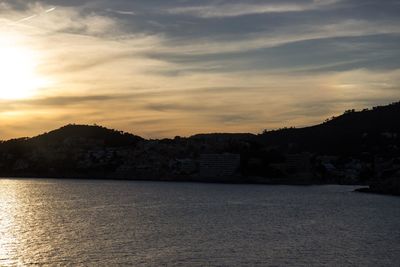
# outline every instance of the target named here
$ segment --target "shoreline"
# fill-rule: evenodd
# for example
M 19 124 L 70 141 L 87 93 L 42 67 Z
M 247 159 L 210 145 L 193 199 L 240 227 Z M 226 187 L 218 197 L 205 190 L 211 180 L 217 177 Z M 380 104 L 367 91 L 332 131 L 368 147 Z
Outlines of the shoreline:
M 353 190 L 352 192 L 357 193 L 361 193 L 381 195 L 392 196 L 400 197 L 400 194 L 393 192 L 388 192 L 377 190 L 371 189 L 368 185 L 356 184 L 349 184 L 327 183 L 297 183 L 279 182 L 263 181 L 247 180 L 249 181 L 241 180 L 232 181 L 224 180 L 194 179 L 154 179 L 148 178 L 121 178 L 99 177 L 94 178 L 82 177 L 55 177 L 53 176 L 49 177 L 41 176 L 43 177 L 15 176 L 0 176 L 0 180 L 4 179 L 8 179 L 10 180 L 14 179 L 29 180 L 41 179 L 58 180 L 78 180 L 95 181 L 106 181 L 147 182 L 177 183 L 197 183 L 201 184 L 240 185 L 256 185 L 297 186 L 304 187 L 315 186 L 334 185 L 351 186 L 355 186 L 360 187 Z
M 350 184 L 328 183 L 322 183 L 314 182 L 316 183 L 304 182 L 292 182 L 282 181 L 265 180 L 263 181 L 255 179 L 256 180 L 250 179 L 246 180 L 246 176 L 241 178 L 243 179 L 235 180 L 237 177 L 232 180 L 215 178 L 191 178 L 187 179 L 177 178 L 167 178 L 163 179 L 149 178 L 123 178 L 119 177 L 115 178 L 108 177 L 94 176 L 90 177 L 76 176 L 66 176 L 62 177 L 48 176 L 20 176 L 4 175 L 0 175 L 0 179 L 32 179 L 30 180 L 39 179 L 64 180 L 82 180 L 105 181 L 120 181 L 159 182 L 191 183 L 219 184 L 224 184 L 253 185 L 277 185 L 300 186 L 308 186 L 331 185 L 356 186 L 366 186 L 368 185 L 356 184 Z
M 354 192 L 363 193 L 373 194 L 382 195 L 395 196 L 400 197 L 400 193 L 396 192 L 388 191 L 377 190 L 370 187 L 361 187 L 363 188 L 358 188 L 354 190 Z
M 196 178 L 182 179 L 182 177 L 178 178 L 167 178 L 163 179 L 149 178 L 122 178 L 120 177 L 116 178 L 96 176 L 89 177 L 69 176 L 60 177 L 48 176 L 14 176 L 6 175 L 4 176 L 0 175 L 0 179 L 21 179 L 32 180 L 39 179 L 62 180 L 75 180 L 98 181 L 115 181 L 160 182 L 166 183 L 170 182 L 175 183 L 189 183 L 212 184 L 242 185 L 260 185 L 293 186 L 300 186 L 304 187 L 313 186 L 334 185 L 351 186 L 355 186 L 360 187 L 353 190 L 352 192 L 359 193 L 364 193 L 381 195 L 394 196 L 400 197 L 399 193 L 388 191 L 389 192 L 384 191 L 371 189 L 369 185 L 357 184 L 324 183 L 303 183 L 305 182 L 292 183 L 283 181 L 279 181 L 281 182 L 268 180 L 261 181 L 256 179 L 254 180 L 250 179 L 246 181 L 246 177 L 242 177 L 238 180 L 234 180 L 220 179 L 216 178 L 214 181 L 212 178 Z M 233 178 L 238 179 L 238 177 Z

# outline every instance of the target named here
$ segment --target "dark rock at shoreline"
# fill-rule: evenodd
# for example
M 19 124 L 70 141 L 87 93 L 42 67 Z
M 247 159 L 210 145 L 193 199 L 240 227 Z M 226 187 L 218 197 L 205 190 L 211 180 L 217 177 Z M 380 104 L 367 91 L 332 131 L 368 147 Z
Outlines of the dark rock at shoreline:
M 355 190 L 358 192 L 372 193 L 383 194 L 400 196 L 400 177 L 392 177 L 390 178 L 382 179 L 381 181 L 373 183 L 367 188 L 361 188 Z

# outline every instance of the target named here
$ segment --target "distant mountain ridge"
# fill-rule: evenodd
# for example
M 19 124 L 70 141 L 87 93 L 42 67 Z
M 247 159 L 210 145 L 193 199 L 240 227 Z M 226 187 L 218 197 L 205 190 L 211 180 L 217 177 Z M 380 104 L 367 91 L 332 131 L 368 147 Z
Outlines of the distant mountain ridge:
M 400 101 L 392 104 L 359 111 L 349 110 L 320 124 L 302 128 L 286 128 L 264 132 L 260 134 L 242 133 L 221 133 L 199 134 L 188 137 L 176 137 L 172 139 L 147 140 L 139 136 L 95 125 L 82 125 L 70 124 L 49 132 L 30 138 L 23 138 L 0 141 L 0 175 L 6 177 L 38 177 L 127 179 L 225 182 L 289 184 L 339 183 L 344 184 L 355 184 L 370 183 L 375 191 L 395 193 L 400 191 Z M 237 173 L 231 177 L 201 177 L 206 165 L 233 169 L 237 168 Z M 228 173 L 221 169 L 221 173 Z
M 352 137 L 365 133 L 370 134 L 379 134 L 383 132 L 400 132 L 400 101 L 384 106 L 380 106 L 369 109 L 365 109 L 361 111 L 349 110 L 336 117 L 333 117 L 320 124 L 301 128 L 285 128 L 263 132 L 260 136 L 269 143 L 276 142 L 281 143 L 295 141 L 306 141 L 308 136 L 315 140 L 314 137 L 321 136 L 327 136 L 344 137 L 348 135 Z M 23 140 L 31 140 L 37 142 L 46 142 L 61 141 L 68 137 L 75 138 L 80 137 L 97 139 L 100 138 L 105 139 L 106 144 L 119 145 L 125 145 L 133 141 L 140 141 L 145 139 L 139 136 L 133 134 L 96 125 L 89 125 L 69 124 L 58 129 L 29 138 L 23 138 L 8 140 L 8 141 Z M 222 139 L 226 138 L 245 139 L 255 138 L 258 135 L 250 133 L 206 133 L 202 134 L 196 134 L 187 138 L 198 139 L 207 138 Z M 1 141 L 3 143 L 7 141 Z
M 66 138 L 82 138 L 96 140 L 102 140 L 106 146 L 123 146 L 138 142 L 144 140 L 141 137 L 128 133 L 122 131 L 118 131 L 113 129 L 109 129 L 105 127 L 94 125 L 82 125 L 70 124 L 57 129 L 29 139 L 33 142 L 44 143 L 60 142 L 65 141 Z
M 302 128 L 289 128 L 265 132 L 262 136 L 263 141 L 272 145 L 297 144 L 299 150 L 308 150 L 327 153 L 353 153 L 360 152 L 368 146 L 373 146 L 381 143 L 385 138 L 382 134 L 391 134 L 398 135 L 400 132 L 400 102 L 396 102 L 389 105 L 376 107 L 369 109 L 365 109 L 361 111 L 349 110 L 337 117 L 334 117 L 318 125 Z

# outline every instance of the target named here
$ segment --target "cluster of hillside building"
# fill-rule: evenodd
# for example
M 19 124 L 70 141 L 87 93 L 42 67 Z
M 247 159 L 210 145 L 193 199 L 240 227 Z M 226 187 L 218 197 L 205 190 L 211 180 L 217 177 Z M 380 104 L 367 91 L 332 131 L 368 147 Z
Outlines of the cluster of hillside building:
M 309 152 L 277 152 L 279 156 L 275 158 L 265 158 L 269 150 L 265 147 L 255 145 L 245 138 L 227 139 L 219 136 L 204 138 L 176 138 L 172 140 L 144 140 L 133 146 L 122 146 L 116 147 L 106 146 L 102 140 L 80 139 L 66 139 L 61 143 L 31 148 L 18 154 L 14 151 L 0 152 L 0 168 L 2 175 L 35 176 L 100 177 L 134 179 L 221 181 L 243 182 L 280 183 L 332 183 L 355 184 L 368 181 L 373 177 L 400 176 L 400 157 L 384 158 L 376 156 L 367 159 L 328 155 L 321 155 Z

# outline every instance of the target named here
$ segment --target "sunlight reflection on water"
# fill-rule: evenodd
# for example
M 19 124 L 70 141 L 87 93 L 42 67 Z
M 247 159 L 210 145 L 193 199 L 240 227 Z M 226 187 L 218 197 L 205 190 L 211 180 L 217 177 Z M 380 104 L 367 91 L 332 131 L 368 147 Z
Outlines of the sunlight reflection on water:
M 0 179 L 0 266 L 31 265 L 100 265 L 104 266 L 123 265 L 218 265 L 333 266 L 395 266 L 400 260 L 400 198 L 395 197 L 353 193 L 351 186 L 316 186 L 310 187 L 176 183 L 70 180 Z

